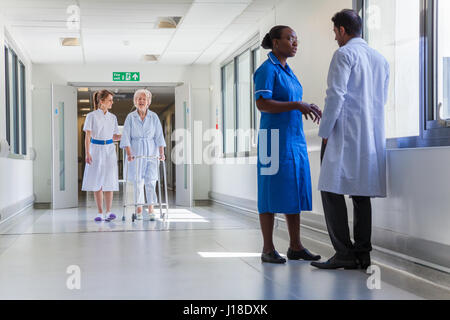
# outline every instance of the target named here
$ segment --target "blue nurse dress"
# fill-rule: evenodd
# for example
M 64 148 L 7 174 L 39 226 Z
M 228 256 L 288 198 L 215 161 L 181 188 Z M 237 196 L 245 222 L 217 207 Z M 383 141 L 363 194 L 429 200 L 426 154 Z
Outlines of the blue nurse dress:
M 310 169 L 306 141 L 303 130 L 302 113 L 298 110 L 288 111 L 276 114 L 261 112 L 260 130 L 258 140 L 258 162 L 257 166 L 258 188 L 258 213 L 272 213 L 297 214 L 303 211 L 312 211 L 312 198 Z M 256 71 L 254 75 L 255 91 L 255 101 L 260 98 L 271 99 L 282 102 L 302 101 L 303 87 L 287 63 L 284 68 L 274 54 L 270 52 L 267 59 Z M 272 134 L 273 129 L 278 129 L 279 137 L 278 169 L 275 173 L 267 174 L 270 168 L 277 168 L 277 158 L 275 154 L 271 154 L 272 146 L 277 141 L 272 141 Z M 268 164 L 266 159 L 273 159 Z

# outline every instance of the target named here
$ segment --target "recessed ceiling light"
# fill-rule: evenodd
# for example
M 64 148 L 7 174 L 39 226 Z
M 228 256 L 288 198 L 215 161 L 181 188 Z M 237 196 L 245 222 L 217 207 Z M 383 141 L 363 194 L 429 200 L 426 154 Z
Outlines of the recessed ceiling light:
M 64 46 L 80 46 L 79 38 L 61 38 L 61 45 Z
M 172 16 L 168 17 L 159 17 L 158 20 L 157 28 L 161 29 L 166 28 L 176 28 L 180 21 L 182 17 L 178 16 Z
M 146 54 L 148 55 L 144 55 L 143 58 L 144 61 L 157 61 L 159 57 L 159 55 L 158 55 Z
M 90 90 L 87 88 L 78 88 L 78 92 L 87 92 Z

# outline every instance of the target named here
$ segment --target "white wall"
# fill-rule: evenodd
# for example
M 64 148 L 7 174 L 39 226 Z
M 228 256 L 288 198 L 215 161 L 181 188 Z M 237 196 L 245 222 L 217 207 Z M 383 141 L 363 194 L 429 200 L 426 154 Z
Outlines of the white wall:
M 450 158 L 450 147 L 439 148 L 388 150 L 388 199 L 373 199 L 373 227 L 407 236 L 431 241 L 450 246 L 450 209 L 447 202 L 450 197 L 450 168 L 447 163 Z M 259 29 L 261 39 L 274 24 L 285 24 L 291 26 L 297 33 L 299 40 L 299 50 L 296 57 L 288 61 L 304 87 L 304 101 L 313 102 L 323 108 L 326 89 L 326 81 L 329 64 L 333 53 L 337 48 L 331 22 L 331 16 L 342 8 L 351 8 L 352 0 L 326 0 L 320 1 L 298 0 L 285 0 L 276 5 L 274 9 L 252 32 Z M 211 168 L 211 192 L 256 201 L 257 197 L 256 164 L 241 165 L 219 164 Z M 313 188 L 313 212 L 323 216 L 320 194 L 317 190 L 317 185 L 320 168 L 320 140 L 317 136 L 317 126 L 308 121 L 303 123 L 307 138 Z M 220 64 L 233 50 L 231 49 L 213 63 L 210 70 L 213 89 L 211 97 L 212 123 L 215 123 L 215 111 L 217 107 L 221 112 L 220 87 Z M 352 210 L 351 201 L 347 201 L 350 218 Z M 244 38 L 242 43 L 237 43 L 236 48 L 246 43 Z M 263 61 L 267 58 L 263 52 Z
M 16 205 L 33 196 L 33 169 L 32 160 L 26 159 L 15 159 L 7 157 L 0 157 L 0 213 L 9 208 L 13 207 L 20 208 Z M 0 15 L 0 103 L 0 140 L 6 140 L 6 112 L 5 89 L 5 67 L 4 46 L 6 39 L 7 26 L 4 23 L 4 18 Z M 26 86 L 27 90 L 26 94 L 27 108 L 27 149 L 33 148 L 32 137 L 32 116 L 31 81 L 32 67 L 27 55 L 12 39 L 8 37 L 8 44 L 13 48 L 20 59 L 24 64 L 26 68 Z
M 35 171 L 35 181 L 34 186 L 37 196 L 37 202 L 51 202 L 50 182 L 51 176 L 51 111 L 51 83 L 65 85 L 69 82 L 93 82 L 112 83 L 112 72 L 117 71 L 139 71 L 141 75 L 141 83 L 190 83 L 192 88 L 192 106 L 194 120 L 204 120 L 209 127 L 209 68 L 205 66 L 171 66 L 148 64 L 129 65 L 125 64 L 108 64 L 76 65 L 54 64 L 50 65 L 44 64 L 34 64 L 33 82 L 34 86 L 33 97 L 35 109 L 33 115 L 35 123 L 34 129 L 37 158 L 34 165 Z M 193 193 L 195 199 L 207 199 L 209 188 L 209 169 L 204 166 L 195 166 L 194 171 L 196 178 Z

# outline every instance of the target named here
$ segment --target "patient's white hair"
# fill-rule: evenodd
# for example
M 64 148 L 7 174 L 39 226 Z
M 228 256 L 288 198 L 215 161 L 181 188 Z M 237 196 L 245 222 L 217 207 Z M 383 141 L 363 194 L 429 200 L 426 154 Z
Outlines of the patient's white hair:
M 150 104 L 152 99 L 152 94 L 149 90 L 145 89 L 139 89 L 135 91 L 133 101 L 136 107 L 136 101 L 138 97 L 142 94 L 145 94 L 148 101 L 148 103 L 147 108 Z

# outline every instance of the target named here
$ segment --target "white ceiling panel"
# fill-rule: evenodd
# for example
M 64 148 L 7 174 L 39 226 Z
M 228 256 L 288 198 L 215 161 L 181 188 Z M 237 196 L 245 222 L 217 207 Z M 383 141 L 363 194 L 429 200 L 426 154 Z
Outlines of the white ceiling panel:
M 241 14 L 243 10 L 247 7 L 247 3 L 240 4 L 232 3 L 228 4 L 221 3 L 217 4 L 211 3 L 194 3 L 182 23 L 181 28 L 196 28 L 200 27 L 205 28 L 224 28 L 230 24 L 237 16 Z
M 67 62 L 82 63 L 83 61 L 81 47 L 64 47 L 60 45 L 60 36 L 54 33 L 50 34 L 43 32 L 34 31 L 24 33 L 18 32 L 14 32 L 20 39 L 20 43 L 26 43 L 26 50 L 29 55 L 28 48 L 33 48 L 32 51 L 33 61 L 40 63 L 63 63 Z
M 214 61 L 216 57 L 223 53 L 225 51 L 226 51 L 229 46 L 229 44 L 222 44 L 218 43 L 211 46 L 206 50 L 202 53 L 202 54 L 195 62 L 195 64 L 209 64 Z
M 178 64 L 183 65 L 190 64 L 194 63 L 194 62 L 200 54 L 202 52 L 182 52 L 178 53 L 167 53 L 162 56 L 159 62 L 163 64 Z
M 182 51 L 182 52 L 189 51 L 197 51 L 201 52 L 211 44 L 215 40 L 217 36 L 222 31 L 219 29 L 193 29 L 185 30 L 179 29 L 176 33 L 167 50 L 170 54 L 172 52 L 174 53 Z

